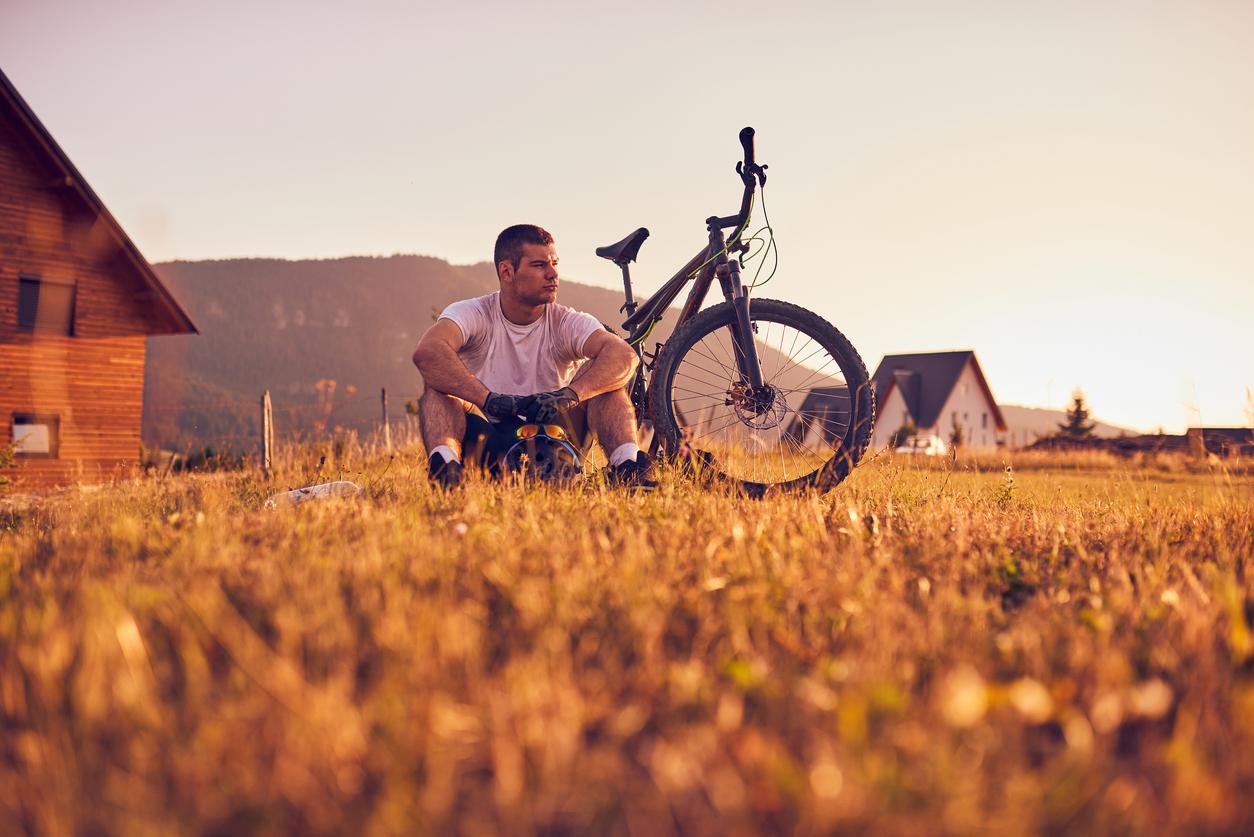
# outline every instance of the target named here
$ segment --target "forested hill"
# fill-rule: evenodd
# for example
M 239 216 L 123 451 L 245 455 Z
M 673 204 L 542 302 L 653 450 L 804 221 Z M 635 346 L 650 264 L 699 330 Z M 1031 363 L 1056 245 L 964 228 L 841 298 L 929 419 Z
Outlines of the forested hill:
M 417 339 L 443 307 L 452 301 L 492 292 L 498 286 L 490 263 L 459 267 L 434 257 L 400 256 L 313 260 L 241 259 L 157 264 L 156 270 L 189 312 L 201 335 L 150 338 L 145 387 L 144 443 L 177 448 L 210 444 L 221 448 L 255 445 L 259 396 L 267 387 L 272 393 L 278 433 L 312 432 L 339 426 L 367 431 L 378 423 L 380 387 L 388 388 L 392 415 L 402 415 L 404 401 L 415 398 L 422 384 L 410 360 Z M 564 281 L 558 299 L 615 326 L 620 322 L 621 293 Z M 668 332 L 665 322 L 658 327 L 659 340 Z

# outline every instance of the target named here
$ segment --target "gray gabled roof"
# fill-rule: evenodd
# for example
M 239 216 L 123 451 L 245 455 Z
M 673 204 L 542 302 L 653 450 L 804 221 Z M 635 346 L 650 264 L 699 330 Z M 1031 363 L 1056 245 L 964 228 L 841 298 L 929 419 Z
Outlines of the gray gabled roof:
M 0 69 L 0 105 L 5 105 L 14 124 L 20 131 L 24 131 L 34 147 L 61 174 L 61 183 L 75 193 L 79 198 L 103 223 L 104 227 L 144 285 L 162 322 L 147 333 L 154 334 L 198 333 L 196 326 L 119 224 L 18 92 L 4 73 Z M 5 108 L 0 108 L 0 119 L 5 116 Z
M 907 407 L 917 426 L 922 428 L 935 426 L 941 412 L 966 364 L 971 363 L 978 382 L 990 403 L 996 429 L 1006 431 L 1006 424 L 972 350 L 959 351 L 890 355 L 883 357 L 872 378 L 872 385 L 875 391 L 877 404 L 883 405 L 893 387 L 900 389 Z

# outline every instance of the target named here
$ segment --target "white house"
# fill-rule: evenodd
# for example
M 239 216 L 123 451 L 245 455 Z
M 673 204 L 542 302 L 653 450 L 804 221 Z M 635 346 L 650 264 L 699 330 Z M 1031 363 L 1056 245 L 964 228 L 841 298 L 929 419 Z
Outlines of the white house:
M 876 393 L 877 415 L 871 443 L 872 449 L 887 446 L 898 429 L 913 422 L 919 436 L 936 436 L 948 443 L 957 427 L 961 432 L 962 444 L 970 448 L 994 448 L 999 442 L 999 434 L 1007 432 L 1006 424 L 973 352 L 973 350 L 884 356 L 872 377 L 872 385 Z

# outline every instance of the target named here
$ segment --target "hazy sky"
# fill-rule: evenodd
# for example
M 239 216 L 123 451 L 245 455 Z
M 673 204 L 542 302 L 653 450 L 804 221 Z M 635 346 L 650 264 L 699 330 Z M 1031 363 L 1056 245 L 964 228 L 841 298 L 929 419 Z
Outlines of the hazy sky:
M 1013 2 L 611 3 L 231 2 L 0 0 L 0 65 L 151 261 L 261 255 L 293 258 L 417 252 L 465 262 L 486 260 L 498 229 L 524 219 L 554 231 L 567 279 L 615 288 L 619 271 L 591 253 L 641 225 L 653 231 L 636 270 L 637 292 L 651 292 L 704 243 L 704 217 L 734 212 L 738 198 L 736 130 L 757 128 L 759 159 L 771 165 L 766 198 L 781 257 L 779 273 L 759 294 L 797 301 L 823 314 L 852 339 L 872 369 L 883 353 L 974 348 L 1000 402 L 1062 407 L 1073 387 L 1083 387 L 1097 417 L 1136 428 L 1180 430 L 1187 424 L 1243 424 L 1254 369 L 1254 2 Z

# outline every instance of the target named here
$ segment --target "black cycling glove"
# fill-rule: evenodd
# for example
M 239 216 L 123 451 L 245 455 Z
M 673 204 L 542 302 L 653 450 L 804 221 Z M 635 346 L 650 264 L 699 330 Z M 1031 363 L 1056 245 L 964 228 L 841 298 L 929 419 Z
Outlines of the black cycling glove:
M 571 387 L 565 387 L 560 390 L 535 394 L 521 399 L 519 406 L 526 419 L 531 422 L 545 423 L 554 421 L 560 415 L 579 403 L 579 397 Z
M 489 392 L 483 407 L 483 411 L 486 416 L 493 419 L 502 420 L 514 419 L 524 412 L 521 402 L 525 400 L 518 396 Z

